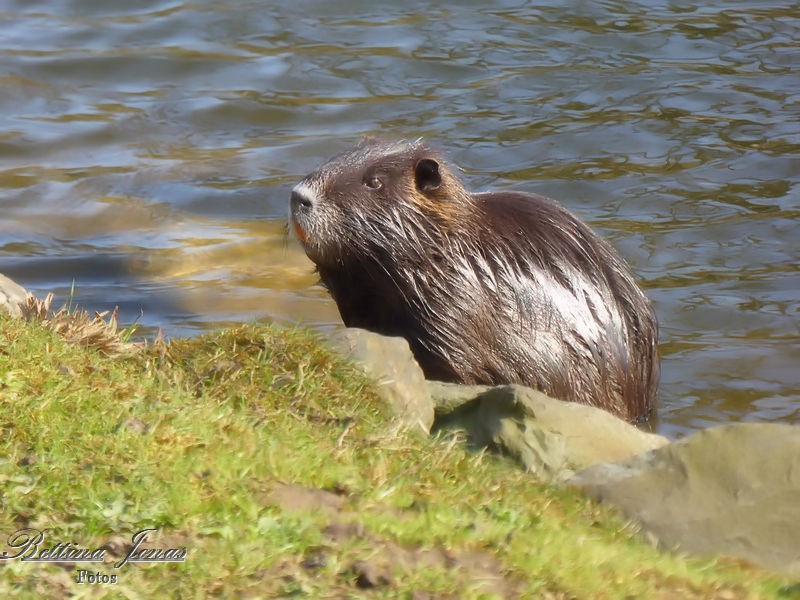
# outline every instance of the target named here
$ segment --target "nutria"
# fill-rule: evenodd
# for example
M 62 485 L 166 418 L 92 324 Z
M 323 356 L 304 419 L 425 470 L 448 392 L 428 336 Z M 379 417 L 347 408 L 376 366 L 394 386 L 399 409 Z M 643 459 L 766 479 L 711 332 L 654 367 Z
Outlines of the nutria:
M 291 194 L 289 222 L 336 303 L 345 325 L 406 338 L 428 379 L 475 384 L 519 383 L 539 389 L 554 397 L 601 407 L 631 422 L 645 421 L 653 411 L 658 383 L 657 322 L 649 302 L 618 254 L 583 222 L 551 199 L 517 190 L 470 194 L 438 154 L 419 141 L 389 143 L 369 140 L 330 160 L 295 186 Z

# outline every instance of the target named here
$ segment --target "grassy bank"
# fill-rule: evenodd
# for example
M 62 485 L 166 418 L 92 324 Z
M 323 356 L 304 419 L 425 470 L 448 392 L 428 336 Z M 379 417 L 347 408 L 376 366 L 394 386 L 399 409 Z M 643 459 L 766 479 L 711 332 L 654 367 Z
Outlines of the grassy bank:
M 47 532 L 40 550 L 62 542 L 85 549 L 102 549 L 106 563 L 61 564 L 0 560 L 0 597 L 96 597 L 255 598 L 293 595 L 314 598 L 365 597 L 410 598 L 731 598 L 792 597 L 791 582 L 734 562 L 691 559 L 654 550 L 611 511 L 570 492 L 540 486 L 515 465 L 497 457 L 466 452 L 455 437 L 432 439 L 396 433 L 361 374 L 325 350 L 308 332 L 250 326 L 156 346 L 130 356 L 113 358 L 69 342 L 38 324 L 0 318 L 0 552 L 10 552 L 8 536 L 23 528 Z M 187 549 L 185 562 L 112 566 L 130 552 L 132 534 L 150 527 L 146 547 Z M 116 578 L 114 585 L 77 584 L 78 568 Z

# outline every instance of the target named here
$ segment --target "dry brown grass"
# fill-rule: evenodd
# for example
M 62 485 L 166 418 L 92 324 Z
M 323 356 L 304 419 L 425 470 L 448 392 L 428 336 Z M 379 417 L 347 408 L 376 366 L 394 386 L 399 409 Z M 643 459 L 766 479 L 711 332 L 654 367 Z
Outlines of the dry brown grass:
M 145 343 L 132 343 L 127 340 L 129 333 L 128 329 L 120 331 L 118 321 L 118 310 L 115 306 L 113 311 L 94 312 L 93 316 L 83 309 L 71 309 L 65 305 L 55 311 L 50 310 L 54 295 L 50 293 L 42 300 L 29 293 L 20 306 L 22 317 L 28 321 L 35 321 L 54 331 L 69 342 L 82 346 L 95 349 L 108 356 L 130 355 L 138 352 L 144 348 Z

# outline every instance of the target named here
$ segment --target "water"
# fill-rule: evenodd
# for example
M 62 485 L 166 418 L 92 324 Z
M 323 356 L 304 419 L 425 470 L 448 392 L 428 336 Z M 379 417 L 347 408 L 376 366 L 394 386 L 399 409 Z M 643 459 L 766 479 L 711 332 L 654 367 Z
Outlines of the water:
M 119 305 L 123 322 L 138 319 L 145 335 L 161 327 L 170 336 L 191 335 L 221 325 L 257 319 L 299 322 L 327 330 L 340 325 L 335 307 L 315 282 L 311 264 L 284 232 L 288 191 L 299 178 L 364 135 L 428 139 L 461 167 L 472 190 L 509 187 L 555 196 L 610 239 L 630 263 L 654 303 L 661 323 L 662 383 L 659 431 L 674 438 L 714 424 L 746 420 L 800 423 L 800 83 L 800 3 L 712 0 L 501 3 L 296 1 L 286 6 L 252 0 L 106 2 L 99 0 L 3 0 L 0 9 L 0 270 L 39 294 L 54 290 L 64 301 L 75 283 L 74 302 L 96 311 Z

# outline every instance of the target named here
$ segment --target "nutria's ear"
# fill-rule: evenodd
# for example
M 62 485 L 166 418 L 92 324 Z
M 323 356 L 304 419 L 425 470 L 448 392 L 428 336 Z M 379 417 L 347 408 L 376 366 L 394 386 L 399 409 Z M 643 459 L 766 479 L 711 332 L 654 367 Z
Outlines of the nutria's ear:
M 418 189 L 423 192 L 432 192 L 440 187 L 442 178 L 439 169 L 439 163 L 435 160 L 426 158 L 418 161 L 415 168 L 415 182 Z

